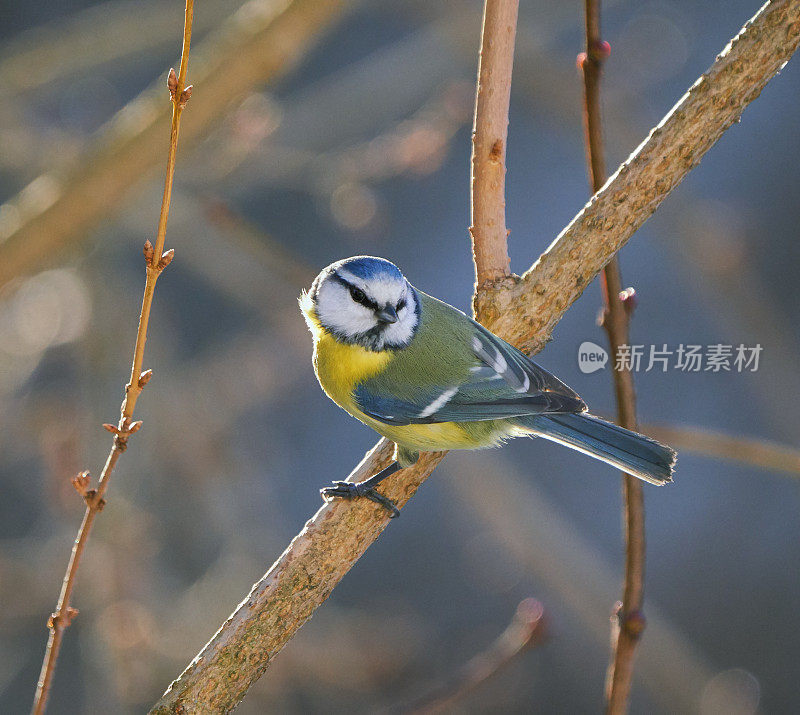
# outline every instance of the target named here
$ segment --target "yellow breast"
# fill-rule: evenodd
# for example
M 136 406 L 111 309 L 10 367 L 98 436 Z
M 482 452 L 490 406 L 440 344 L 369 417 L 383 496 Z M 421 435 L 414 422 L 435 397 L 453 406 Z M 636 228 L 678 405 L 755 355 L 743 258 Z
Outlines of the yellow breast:
M 314 362 L 317 375 L 323 390 L 338 404 L 352 413 L 355 407 L 352 398 L 352 392 L 359 384 L 380 372 L 392 358 L 391 351 L 379 352 L 370 351 L 360 346 L 342 343 L 324 329 L 315 343 Z
M 312 303 L 304 295 L 301 301 L 301 309 L 314 338 L 314 368 L 321 386 L 328 396 L 341 407 L 360 419 L 362 414 L 356 406 L 352 398 L 353 391 L 359 384 L 380 372 L 392 358 L 392 351 L 378 352 L 370 351 L 358 345 L 346 344 L 339 341 L 319 323 Z

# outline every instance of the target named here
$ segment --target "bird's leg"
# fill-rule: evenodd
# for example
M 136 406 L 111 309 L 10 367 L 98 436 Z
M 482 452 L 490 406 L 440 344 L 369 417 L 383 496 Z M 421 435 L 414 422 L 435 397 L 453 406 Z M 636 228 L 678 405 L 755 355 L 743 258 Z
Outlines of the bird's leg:
M 354 483 L 343 481 L 333 482 L 332 486 L 321 488 L 320 493 L 326 501 L 335 498 L 351 499 L 364 497 L 385 507 L 390 513 L 392 519 L 400 515 L 399 510 L 392 500 L 376 491 L 374 487 L 386 478 L 400 469 L 399 464 L 395 461 L 384 469 L 368 479 L 361 482 Z

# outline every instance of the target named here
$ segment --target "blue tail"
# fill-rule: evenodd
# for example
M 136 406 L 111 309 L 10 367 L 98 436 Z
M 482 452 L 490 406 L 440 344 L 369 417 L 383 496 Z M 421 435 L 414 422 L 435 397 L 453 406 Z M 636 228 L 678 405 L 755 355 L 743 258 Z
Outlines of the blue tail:
M 676 455 L 674 450 L 649 438 L 600 419 L 587 413 L 539 415 L 517 419 L 518 424 L 539 436 L 575 449 L 614 466 L 625 472 L 656 485 L 662 485 L 671 481 Z

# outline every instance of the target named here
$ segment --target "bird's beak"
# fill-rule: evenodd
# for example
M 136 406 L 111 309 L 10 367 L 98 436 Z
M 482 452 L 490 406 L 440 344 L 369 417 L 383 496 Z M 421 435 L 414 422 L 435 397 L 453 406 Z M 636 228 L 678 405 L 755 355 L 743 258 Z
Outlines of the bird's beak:
M 384 308 L 376 313 L 376 316 L 381 323 L 390 324 L 396 323 L 398 320 L 397 312 L 393 306 L 387 304 Z

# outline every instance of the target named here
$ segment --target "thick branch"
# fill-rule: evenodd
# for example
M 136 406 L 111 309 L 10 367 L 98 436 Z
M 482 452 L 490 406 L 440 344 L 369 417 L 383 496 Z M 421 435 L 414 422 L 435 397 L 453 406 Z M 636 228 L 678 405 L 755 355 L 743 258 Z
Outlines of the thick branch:
M 800 40 L 800 0 L 779 0 L 765 5 L 706 73 L 649 136 L 605 186 L 559 236 L 534 266 L 511 286 L 480 297 L 482 319 L 488 327 L 506 339 L 537 352 L 546 343 L 555 325 L 592 279 L 739 115 L 794 52 Z M 213 711 L 234 706 L 301 625 L 306 622 L 389 521 L 385 510 L 370 503 L 335 501 L 322 506 L 226 622 L 153 708 L 156 713 Z M 444 456 L 440 453 L 428 453 L 414 466 L 387 480 L 381 491 L 402 507 Z M 382 439 L 348 478 L 353 482 L 368 477 L 390 462 L 392 446 Z
M 41 268 L 62 250 L 85 239 L 96 223 L 106 219 L 132 186 L 161 162 L 164 145 L 159 130 L 170 115 L 163 107 L 163 84 L 160 78 L 156 86 L 127 105 L 115 116 L 79 165 L 66 175 L 47 174 L 37 179 L 8 204 L 14 209 L 0 213 L 0 287 L 16 276 Z M 192 102 L 192 111 L 183 128 L 182 146 L 191 146 L 201 139 L 232 104 L 244 98 L 250 92 L 283 73 L 302 57 L 312 41 L 336 20 L 348 4 L 343 0 L 293 0 L 288 3 L 254 0 L 241 9 L 195 53 L 193 80 L 204 89 Z
M 505 163 L 510 95 L 518 6 L 518 0 L 485 0 L 472 141 L 473 145 L 471 168 L 471 233 L 477 286 L 486 286 L 509 275 L 509 262 L 505 216 Z

